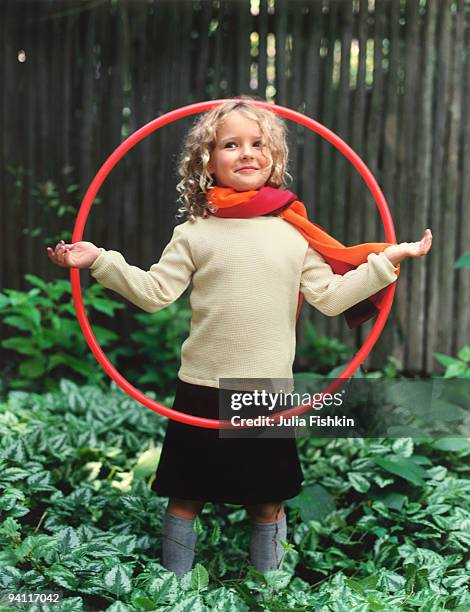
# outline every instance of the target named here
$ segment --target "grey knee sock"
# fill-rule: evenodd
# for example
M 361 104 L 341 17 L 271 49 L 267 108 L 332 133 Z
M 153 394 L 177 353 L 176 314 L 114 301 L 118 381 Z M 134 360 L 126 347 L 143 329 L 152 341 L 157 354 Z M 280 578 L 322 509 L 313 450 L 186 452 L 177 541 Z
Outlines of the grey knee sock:
M 277 522 L 265 523 L 252 523 L 250 550 L 250 555 L 252 563 L 256 570 L 260 572 L 264 572 L 273 569 L 278 569 L 282 556 L 283 548 L 279 541 L 281 539 L 286 541 L 287 533 L 286 517 L 285 516 Z
M 163 523 L 162 536 L 162 566 L 180 576 L 189 571 L 192 567 L 195 554 L 195 546 L 197 535 L 194 530 L 194 519 L 184 519 L 165 512 Z

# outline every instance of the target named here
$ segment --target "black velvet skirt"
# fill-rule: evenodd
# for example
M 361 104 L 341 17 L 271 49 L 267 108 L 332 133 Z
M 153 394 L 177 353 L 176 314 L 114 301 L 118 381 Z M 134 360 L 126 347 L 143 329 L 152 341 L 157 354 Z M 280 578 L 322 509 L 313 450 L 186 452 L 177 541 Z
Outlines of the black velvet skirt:
M 152 488 L 158 496 L 213 502 L 223 502 L 243 505 L 273 502 L 295 497 L 300 492 L 303 475 L 294 438 L 219 438 L 219 431 L 185 424 L 169 419 L 160 460 Z M 219 392 L 217 388 L 189 384 L 178 379 L 173 408 L 185 413 L 207 418 L 218 419 L 218 402 Z

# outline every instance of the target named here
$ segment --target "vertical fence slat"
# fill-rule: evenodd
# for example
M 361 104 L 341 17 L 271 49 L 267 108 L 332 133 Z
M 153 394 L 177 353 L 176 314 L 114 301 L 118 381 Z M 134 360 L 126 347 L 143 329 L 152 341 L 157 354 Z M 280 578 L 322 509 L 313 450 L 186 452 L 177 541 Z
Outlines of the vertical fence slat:
M 388 69 L 386 73 L 384 121 L 384 141 L 383 164 L 384 171 L 382 176 L 383 190 L 388 202 L 393 218 L 396 218 L 399 205 L 398 196 L 396 192 L 397 172 L 397 160 L 396 153 L 399 128 L 399 115 L 398 75 L 400 48 L 399 50 L 400 40 L 399 26 L 400 8 L 399 3 L 394 0 L 389 0 L 387 7 L 389 30 L 387 34 L 389 42 Z M 382 333 L 381 349 L 385 351 L 388 347 L 389 354 L 399 361 L 403 361 L 403 338 L 399 324 L 399 320 L 396 315 L 395 303 L 389 319 Z
M 0 166 L 1 170 L 0 191 L 0 228 L 2 233 L 6 234 L 7 215 L 7 173 L 6 136 L 6 130 L 2 130 L 0 138 Z M 6 34 L 6 13 L 7 3 L 5 2 L 0 8 L 0 79 L 2 83 L 7 83 L 6 79 L 8 62 L 11 61 L 8 52 L 8 40 Z M 3 266 L 8 248 L 8 240 L 2 236 L 0 243 L 0 287 L 5 287 L 7 278 Z M 0 117 L 5 126 L 7 97 L 5 86 L 0 94 Z M 0 337 L 3 333 L 3 325 L 0 319 Z
M 288 9 L 287 0 L 277 0 L 275 6 L 275 42 L 276 52 L 275 59 L 276 81 L 276 101 L 281 104 L 287 103 L 287 51 L 286 47 L 287 31 Z
M 304 111 L 308 116 L 318 120 L 319 116 L 320 43 L 321 5 L 314 0 L 309 0 L 306 5 L 308 12 L 305 18 L 306 23 L 305 32 L 305 58 L 302 73 L 302 79 L 304 83 L 304 100 L 305 106 Z M 308 210 L 309 218 L 315 222 L 317 207 L 316 194 L 318 190 L 317 183 L 320 142 L 321 138 L 309 130 L 305 130 L 302 164 L 297 170 L 301 179 L 303 200 Z M 304 303 L 297 324 L 297 339 L 299 343 L 303 337 L 305 326 L 308 320 L 314 322 L 318 316 L 313 308 Z M 298 356 L 296 366 L 303 368 L 305 363 L 304 359 Z
M 39 206 L 33 194 L 34 189 L 37 188 L 36 180 L 37 150 L 38 143 L 37 130 L 37 74 L 33 64 L 41 57 L 38 42 L 40 35 L 37 24 L 38 7 L 30 6 L 30 11 L 21 28 L 23 35 L 28 42 L 25 46 L 26 60 L 22 66 L 26 82 L 27 100 L 23 125 L 27 125 L 27 130 L 23 135 L 30 134 L 25 138 L 26 150 L 24 154 L 24 164 L 26 172 L 24 176 L 24 197 L 25 213 L 23 217 L 23 227 L 18 229 L 21 234 L 21 240 L 28 238 L 24 244 L 25 248 L 22 264 L 21 277 L 28 270 L 35 269 L 39 276 L 44 277 L 48 270 L 42 253 L 38 260 L 38 266 L 34 265 L 38 249 L 35 254 L 35 244 L 41 236 L 34 238 L 31 233 L 24 235 L 22 229 L 27 228 L 28 232 L 32 232 L 35 227 L 40 226 L 47 236 L 46 221 L 46 212 Z
M 4 78 L 9 87 L 3 89 L 4 103 L 3 124 L 7 129 L 2 129 L 3 151 L 5 162 L 4 169 L 8 166 L 16 171 L 22 164 L 21 142 L 17 134 L 23 134 L 21 111 L 20 107 L 16 102 L 18 91 L 24 91 L 25 79 L 31 69 L 26 72 L 23 65 L 17 60 L 18 42 L 21 38 L 22 25 L 17 18 L 15 3 L 8 1 L 4 6 L 4 25 L 6 34 L 4 50 Z M 5 232 L 16 239 L 5 240 L 5 249 L 3 254 L 4 270 L 10 280 L 7 286 L 17 289 L 22 285 L 22 265 L 17 253 L 17 240 L 22 239 L 22 229 L 24 225 L 21 212 L 24 201 L 25 186 L 15 186 L 15 178 L 11 171 L 4 172 L 5 192 L 4 208 L 5 212 Z M 16 91 L 16 96 L 10 94 L 13 83 Z
M 382 42 L 384 38 L 386 29 L 385 24 L 385 2 L 375 3 L 374 20 L 368 40 L 373 43 L 373 50 L 372 59 L 373 63 L 372 78 L 372 84 L 368 86 L 368 102 L 369 108 L 366 123 L 366 158 L 368 166 L 380 185 L 383 171 L 380 161 L 383 143 L 383 129 L 384 81 L 382 57 Z M 367 189 L 364 199 L 364 221 L 363 228 L 364 232 L 362 238 L 364 242 L 384 241 L 384 233 L 381 229 L 382 223 L 375 202 Z M 375 346 L 373 351 L 364 362 L 364 367 L 369 369 L 374 361 L 385 360 L 385 354 L 389 352 L 382 337 L 380 342 Z M 370 320 L 361 326 L 361 333 L 363 338 L 367 337 L 372 328 L 374 321 Z
M 110 44 L 114 51 L 112 58 L 110 81 L 110 96 L 108 104 L 110 137 L 110 152 L 120 144 L 121 140 L 122 111 L 124 103 L 122 83 L 125 66 L 123 41 L 121 9 L 120 5 L 115 5 L 110 16 L 108 26 L 112 34 Z M 107 248 L 118 250 L 122 248 L 123 240 L 121 230 L 124 223 L 122 212 L 123 176 L 123 165 L 119 164 L 113 171 L 113 176 L 109 177 L 108 206 L 112 214 L 110 214 L 106 239 Z
M 109 8 L 103 5 L 98 8 L 95 16 L 96 26 L 96 43 L 99 47 L 99 62 L 96 68 L 98 78 L 94 81 L 95 99 L 98 121 L 95 131 L 95 146 L 93 158 L 94 165 L 91 171 L 96 172 L 101 165 L 112 152 L 111 145 L 113 138 L 109 117 L 109 105 L 111 96 L 110 83 L 112 77 L 109 73 L 112 64 L 112 60 L 109 53 L 111 44 L 111 30 L 109 26 Z M 110 213 L 119 203 L 108 197 L 110 185 L 115 177 L 114 173 L 99 192 L 100 203 L 94 203 L 92 207 L 87 225 L 86 238 L 95 243 L 100 240 L 105 241 L 102 246 L 109 249 L 113 248 L 112 243 L 108 242 L 107 229 L 109 223 Z M 69 52 L 67 56 L 67 70 L 72 81 L 72 75 L 74 62 L 69 43 Z M 71 111 L 75 109 L 76 103 L 73 99 L 73 90 L 69 83 L 68 92 L 72 106 Z M 84 195 L 88 185 L 80 183 L 80 193 Z M 68 18 L 67 23 L 67 29 L 73 31 L 74 25 Z M 84 283 L 90 282 L 89 275 L 82 274 Z M 71 122 L 69 117 L 67 125 Z M 120 135 L 114 135 L 115 139 Z
M 236 38 L 237 58 L 235 63 L 236 69 L 236 81 L 238 94 L 250 94 L 250 73 L 251 69 L 250 42 L 250 36 L 252 28 L 252 16 L 250 12 L 250 8 L 248 4 L 236 2 L 236 11 L 238 30 Z
M 319 3 L 311 0 L 308 6 L 309 12 L 307 20 L 306 39 L 307 43 L 306 50 L 306 58 L 302 75 L 305 86 L 305 114 L 317 120 L 319 119 L 319 93 L 320 67 L 321 7 Z M 319 147 L 321 141 L 320 137 L 310 131 L 306 131 L 304 143 L 304 152 L 302 168 L 302 189 L 304 199 L 310 213 L 315 219 L 316 209 L 317 174 Z
M 460 207 L 457 214 L 459 220 L 460 234 L 458 256 L 470 252 L 470 207 L 468 203 L 468 195 L 470 191 L 470 105 L 468 101 L 470 97 L 470 60 L 468 50 L 470 46 L 470 28 L 466 28 L 465 35 L 465 42 L 464 47 L 467 51 L 464 55 L 463 73 L 464 77 L 463 99 L 465 102 L 462 106 L 462 134 L 461 145 L 462 171 L 460 175 L 461 185 L 459 193 Z M 470 275 L 468 269 L 458 269 L 456 273 L 459 289 L 457 309 L 457 328 L 459 336 L 455 347 L 457 351 L 466 344 L 470 344 L 470 309 L 469 305 L 470 287 Z
M 458 256 L 458 238 L 459 230 L 455 213 L 458 203 L 459 137 L 461 126 L 462 84 L 464 15 L 464 0 L 458 0 L 457 5 L 457 10 L 453 16 L 453 38 L 454 42 L 451 69 L 451 92 L 449 102 L 449 128 L 448 147 L 446 159 L 446 176 L 444 184 L 442 216 L 440 226 L 444 240 L 441 245 L 441 268 L 442 272 L 441 285 L 442 292 L 440 317 L 441 325 L 439 336 L 440 340 L 440 351 L 449 354 L 453 353 L 458 340 L 459 342 L 456 314 L 457 299 L 456 290 L 456 275 L 453 265 Z
M 432 136 L 433 127 L 432 116 L 434 71 L 435 61 L 434 43 L 437 14 L 437 3 L 430 3 L 425 17 L 423 55 L 422 79 L 419 91 L 420 113 L 417 121 L 418 129 L 416 136 L 417 148 L 415 181 L 416 185 L 413 207 L 413 216 L 410 227 L 411 238 L 406 240 L 416 240 L 421 238 L 424 230 L 427 226 L 430 214 L 430 203 Z M 424 343 L 425 339 L 424 328 L 424 319 L 427 306 L 426 296 L 427 292 L 426 269 L 430 264 L 430 259 L 423 260 L 419 259 L 411 262 L 412 270 L 413 287 L 410 296 L 410 308 L 409 315 L 413 323 L 414 340 L 410 345 L 408 358 L 415 371 L 422 371 L 424 364 Z
M 334 63 L 334 45 L 336 37 L 336 27 L 338 8 L 337 2 L 331 0 L 326 7 L 325 17 L 324 44 L 323 48 L 326 55 L 323 59 L 322 66 L 321 92 L 322 102 L 321 120 L 328 127 L 333 127 L 336 101 L 336 93 L 330 85 L 332 78 Z M 318 213 L 319 224 L 330 233 L 334 234 L 334 229 L 330 212 L 331 206 L 331 199 L 334 195 L 334 186 L 332 176 L 332 170 L 334 163 L 333 157 L 336 150 L 331 144 L 322 139 L 320 162 L 320 205 Z M 331 318 L 322 316 L 321 321 L 324 332 L 329 336 L 332 323 Z
M 126 172 L 121 195 L 121 204 L 123 215 L 123 240 L 122 247 L 129 262 L 140 262 L 141 242 L 148 237 L 139 236 L 139 225 L 138 220 L 142 215 L 138 184 L 141 165 L 142 148 L 140 142 L 121 160 Z M 136 112 L 136 108 L 133 103 L 132 80 L 131 73 L 136 69 L 137 55 L 137 49 L 132 40 L 132 27 L 137 15 L 139 5 L 131 3 L 123 3 L 121 17 L 123 30 L 122 45 L 126 59 L 123 77 L 124 81 L 125 95 L 123 107 L 127 116 L 127 131 L 130 135 L 139 127 Z M 143 91 L 139 91 L 137 95 L 142 95 Z
M 352 94 L 352 101 L 349 118 L 352 127 L 350 141 L 350 145 L 360 156 L 364 156 L 364 128 L 366 101 L 366 85 L 365 81 L 366 67 L 367 25 L 368 5 L 367 0 L 359 0 L 359 11 L 354 15 L 356 28 L 357 52 L 356 84 Z M 362 242 L 363 206 L 365 192 L 362 180 L 353 167 L 349 169 L 350 192 L 347 217 L 348 235 L 348 244 L 356 244 Z M 356 343 L 361 343 L 361 330 L 357 329 L 354 334 Z
M 207 68 L 209 61 L 209 24 L 211 19 L 212 9 L 212 3 L 208 1 L 206 2 L 202 2 L 199 9 L 199 19 L 197 23 L 197 30 L 199 33 L 199 48 L 198 50 L 194 85 L 196 89 L 200 89 L 203 84 L 202 90 L 204 93 L 207 80 Z
M 427 371 L 433 369 L 443 372 L 444 368 L 435 361 L 432 353 L 441 350 L 439 344 L 440 340 L 437 331 L 441 325 L 439 307 L 442 295 L 440 265 L 440 245 L 445 238 L 442 234 L 441 221 L 443 172 L 444 166 L 446 133 L 448 129 L 447 120 L 449 93 L 449 72 L 452 43 L 451 36 L 452 30 L 451 15 L 447 3 L 440 3 L 435 42 L 437 52 L 436 65 L 436 71 L 439 76 L 436 85 L 433 124 L 433 151 L 431 189 L 431 211 L 429 225 L 433 231 L 433 246 L 429 255 L 430 261 L 428 272 L 428 280 L 429 286 L 426 334 L 427 338 L 426 367 Z
M 301 10 L 301 2 L 293 6 L 290 33 L 292 44 L 292 49 L 290 55 L 290 75 L 288 81 L 289 98 L 284 102 L 290 107 L 297 110 L 301 110 L 302 96 L 299 79 L 294 79 L 293 75 L 302 73 L 302 54 L 304 44 L 302 38 L 301 29 L 303 17 Z M 291 137 L 290 161 L 294 172 L 293 178 L 295 187 L 294 191 L 300 194 L 302 187 L 301 180 L 302 176 L 298 171 L 302 161 L 302 151 L 304 139 L 304 129 L 295 122 L 290 122 L 289 126 Z
M 315 0 L 311 0 L 307 3 L 308 13 L 306 19 L 306 40 L 305 61 L 302 72 L 305 92 L 305 114 L 319 121 L 320 48 L 321 32 L 321 4 Z M 304 147 L 302 165 L 296 170 L 301 174 L 302 194 L 303 200 L 308 210 L 309 218 L 316 222 L 316 216 L 319 205 L 317 195 L 319 191 L 318 182 L 318 172 L 319 154 L 321 143 L 321 137 L 306 129 L 304 140 Z M 297 326 L 297 341 L 300 342 L 303 336 L 304 327 L 307 321 L 315 322 L 319 316 L 310 305 L 303 303 Z M 297 362 L 301 367 L 306 362 L 298 356 Z
M 350 134 L 349 112 L 350 108 L 350 57 L 352 37 L 352 4 L 347 0 L 340 0 L 338 7 L 338 21 L 341 25 L 337 28 L 341 34 L 337 41 L 340 45 L 339 83 L 334 85 L 337 89 L 337 100 L 334 130 L 344 141 L 349 142 Z M 332 217 L 331 226 L 334 230 L 335 237 L 345 245 L 349 245 L 349 238 L 347 234 L 346 217 L 348 205 L 348 199 L 346 173 L 349 162 L 336 148 L 333 152 L 334 161 L 333 178 L 335 188 L 331 204 Z M 332 318 L 330 331 L 334 336 L 343 341 L 351 342 L 351 333 L 343 316 Z M 335 59 L 335 70 L 338 69 L 336 57 Z
M 154 61 L 154 48 L 151 41 L 156 40 L 156 32 L 158 16 L 158 7 L 154 5 L 148 7 L 148 11 L 144 18 L 145 28 L 145 38 L 141 42 L 139 48 L 139 64 L 146 70 L 143 76 L 145 80 L 143 93 L 138 91 L 138 82 L 133 85 L 134 102 L 139 122 L 143 125 L 156 117 L 158 108 L 158 82 L 153 71 Z M 155 201 L 156 184 L 156 168 L 158 168 L 158 160 L 156 159 L 157 135 L 152 135 L 139 144 L 142 148 L 142 167 L 140 196 L 142 200 L 142 208 L 145 218 L 141 218 L 139 230 L 142 236 L 147 230 L 151 236 L 155 236 L 159 205 L 159 201 Z M 157 246 L 154 240 L 143 240 L 141 255 L 142 261 L 150 265 L 156 261 L 157 253 Z
M 397 217 L 397 238 L 400 242 L 405 241 L 410 232 L 411 212 L 412 203 L 416 200 L 415 189 L 415 136 L 416 117 L 418 111 L 417 98 L 419 78 L 418 53 L 420 44 L 419 35 L 419 0 L 407 0 L 406 7 L 406 20 L 404 66 L 404 86 L 400 120 L 402 128 L 400 135 L 399 151 L 400 157 L 400 171 L 399 175 L 400 201 L 399 213 Z M 405 336 L 408 340 L 404 357 L 404 368 L 414 367 L 408 356 L 410 344 L 415 341 L 413 326 L 409 318 L 409 297 L 412 290 L 412 272 L 413 262 L 406 262 L 400 273 L 400 282 L 397 288 L 397 296 L 396 303 L 397 315 L 404 327 Z
M 259 45 L 258 47 L 259 51 L 258 58 L 258 95 L 263 98 L 266 96 L 267 78 L 267 48 L 268 26 L 267 0 L 261 0 L 259 9 L 258 26 Z
M 228 84 L 227 80 L 226 65 L 224 61 L 225 50 L 223 29 L 226 22 L 225 17 L 225 3 L 221 3 L 218 12 L 218 32 L 214 42 L 214 97 L 218 99 L 226 96 L 227 88 Z M 194 91 L 193 86 L 190 91 Z

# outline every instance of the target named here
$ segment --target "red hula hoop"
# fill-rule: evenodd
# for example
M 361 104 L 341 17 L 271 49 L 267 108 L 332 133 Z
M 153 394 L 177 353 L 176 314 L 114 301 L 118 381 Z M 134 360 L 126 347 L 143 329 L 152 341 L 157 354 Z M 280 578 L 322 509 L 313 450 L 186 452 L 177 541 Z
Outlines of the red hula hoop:
M 133 386 L 115 369 L 102 350 L 96 339 L 86 315 L 82 299 L 79 268 L 70 268 L 70 274 L 73 299 L 79 323 L 87 343 L 98 362 L 119 387 L 134 399 L 146 407 L 171 419 L 194 426 L 216 429 L 233 427 L 230 422 L 193 416 L 169 408 L 150 398 Z M 72 243 L 82 240 L 83 233 L 92 204 L 101 186 L 113 168 L 129 150 L 151 133 L 164 126 L 185 117 L 209 110 L 230 100 L 223 99 L 194 103 L 166 113 L 146 124 L 122 142 L 106 160 L 93 179 L 84 197 L 79 210 L 72 237 Z M 317 133 L 338 149 L 353 165 L 365 181 L 377 205 L 385 231 L 387 242 L 396 243 L 396 238 L 393 221 L 385 198 L 376 180 L 366 165 L 350 146 L 334 133 L 323 125 L 299 112 L 277 105 L 259 101 L 250 101 L 254 104 L 272 111 Z M 351 361 L 323 393 L 332 393 L 343 386 L 345 381 L 352 375 L 368 355 L 380 336 L 392 306 L 396 285 L 395 281 L 386 288 L 383 305 L 366 340 Z M 299 406 L 277 414 L 277 419 L 282 415 L 286 418 L 306 411 L 310 406 Z

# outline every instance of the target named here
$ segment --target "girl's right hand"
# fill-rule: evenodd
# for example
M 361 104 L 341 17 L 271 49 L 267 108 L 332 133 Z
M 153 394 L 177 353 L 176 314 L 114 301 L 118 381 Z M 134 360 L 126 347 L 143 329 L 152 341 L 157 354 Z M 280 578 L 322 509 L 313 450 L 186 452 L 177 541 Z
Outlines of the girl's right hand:
M 54 250 L 51 247 L 47 247 L 47 252 L 50 260 L 54 263 L 62 267 L 89 268 L 100 254 L 102 251 L 91 242 L 81 241 L 71 244 L 65 244 L 62 239 L 56 246 Z

